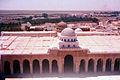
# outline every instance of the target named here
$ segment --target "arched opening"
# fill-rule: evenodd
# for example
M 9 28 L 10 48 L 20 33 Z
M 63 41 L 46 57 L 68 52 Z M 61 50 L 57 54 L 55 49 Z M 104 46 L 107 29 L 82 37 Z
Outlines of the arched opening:
M 7 75 L 11 74 L 10 63 L 7 61 L 5 61 L 4 64 L 4 74 Z
M 58 73 L 58 67 L 57 62 L 58 61 L 54 60 L 52 62 L 52 72 L 54 73 Z
M 71 55 L 67 55 L 66 57 L 65 55 L 64 62 L 64 72 L 73 72 L 73 56 Z
M 85 60 L 83 58 L 80 62 L 79 71 L 80 72 L 85 72 Z
M 107 59 L 106 62 L 106 70 L 104 71 L 109 72 L 111 71 L 111 67 L 112 61 L 111 59 Z
M 19 73 L 20 73 L 20 64 L 18 60 L 14 60 L 13 65 L 13 72 L 14 74 Z
M 49 73 L 49 61 L 46 59 L 45 58 L 42 62 L 42 69 L 43 73 Z
M 66 42 L 66 39 L 63 40 Z
M 72 46 L 75 48 L 75 45 Z
M 100 58 L 97 62 L 97 72 L 102 72 L 103 70 L 103 60 L 101 59 Z
M 88 62 L 88 72 L 94 72 L 94 60 L 92 59 L 91 58 Z
M 73 42 L 73 39 L 71 39 L 71 42 Z
M 28 60 L 24 60 L 23 63 L 23 73 L 30 73 L 30 65 Z
M 68 49 L 70 46 L 71 45 L 68 45 Z
M 114 65 L 114 71 L 116 72 L 120 71 L 120 59 L 116 59 Z
M 40 68 L 39 61 L 35 59 L 33 62 L 33 73 L 40 73 Z

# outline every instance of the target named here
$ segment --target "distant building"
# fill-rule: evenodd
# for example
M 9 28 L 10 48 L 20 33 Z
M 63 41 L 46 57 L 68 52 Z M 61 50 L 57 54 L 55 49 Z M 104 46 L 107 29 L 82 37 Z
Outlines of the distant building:
M 29 30 L 31 26 L 31 23 L 27 22 L 26 24 L 21 24 L 21 29 L 25 31 Z
M 57 30 L 56 27 L 57 29 L 56 24 L 50 23 L 45 23 L 44 27 L 44 31 L 56 31 Z
M 67 28 L 67 23 L 66 23 L 62 21 L 57 24 L 57 28 L 58 32 L 60 32 L 65 28 Z

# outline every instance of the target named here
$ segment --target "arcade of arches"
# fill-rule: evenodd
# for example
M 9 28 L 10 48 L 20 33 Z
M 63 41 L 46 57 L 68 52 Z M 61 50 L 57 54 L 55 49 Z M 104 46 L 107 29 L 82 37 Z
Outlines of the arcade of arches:
M 75 56 L 69 55 L 65 55 L 62 61 L 57 59 L 58 60 L 52 59 L 54 60 L 48 59 L 43 59 L 41 60 L 37 59 L 33 59 L 32 61 L 28 59 L 24 59 L 23 61 L 15 59 L 16 60 L 10 61 L 4 61 L 4 71 L 3 69 L 4 74 L 21 74 L 25 73 L 29 74 L 29 73 L 33 74 L 50 73 L 69 73 L 74 72 L 78 73 L 87 72 L 112 72 L 116 71 L 120 72 L 120 58 L 111 59 L 111 58 L 102 59 L 102 58 L 95 59 L 93 58 L 87 59 L 81 58 L 77 60 L 73 57 Z

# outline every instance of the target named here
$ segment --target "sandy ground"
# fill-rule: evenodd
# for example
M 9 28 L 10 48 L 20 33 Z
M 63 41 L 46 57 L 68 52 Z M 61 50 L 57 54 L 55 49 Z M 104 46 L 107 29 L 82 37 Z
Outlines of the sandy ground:
M 34 75 L 24 75 L 16 76 L 19 78 L 5 78 L 5 80 L 120 80 L 120 73 L 84 73 L 80 74 L 48 74 Z

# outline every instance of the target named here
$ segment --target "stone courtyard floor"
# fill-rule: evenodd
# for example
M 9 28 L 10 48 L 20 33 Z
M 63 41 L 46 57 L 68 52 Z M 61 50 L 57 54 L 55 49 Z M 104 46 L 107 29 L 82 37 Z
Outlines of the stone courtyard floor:
M 88 73 L 74 74 L 70 73 L 72 74 L 44 74 L 36 75 L 38 74 L 34 75 L 21 75 L 17 76 L 19 75 L 15 76 L 16 75 L 12 76 L 9 76 L 9 78 L 5 78 L 5 80 L 120 80 L 120 73 Z

